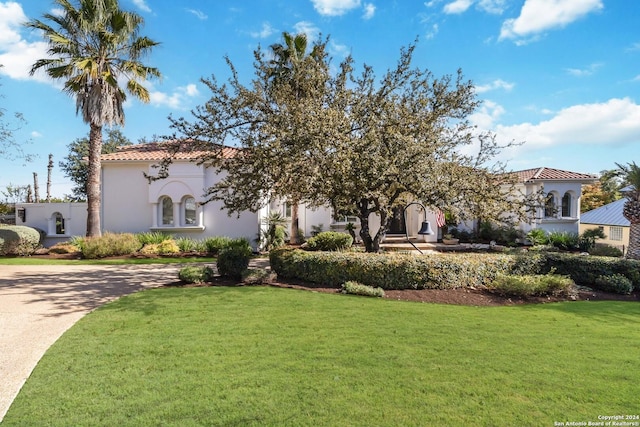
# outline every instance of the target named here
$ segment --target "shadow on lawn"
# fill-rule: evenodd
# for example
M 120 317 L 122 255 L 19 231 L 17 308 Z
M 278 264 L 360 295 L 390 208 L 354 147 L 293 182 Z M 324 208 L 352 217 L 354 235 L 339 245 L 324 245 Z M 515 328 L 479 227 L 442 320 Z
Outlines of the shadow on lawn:
M 599 319 L 609 321 L 631 322 L 640 325 L 640 302 L 634 301 L 616 301 L 610 300 L 606 301 L 584 301 L 570 302 L 554 303 L 526 306 L 521 307 L 525 310 L 551 310 L 574 315 L 587 317 L 590 319 Z
M 84 312 L 92 310 L 107 302 L 128 294 L 147 288 L 162 286 L 177 280 L 177 273 L 180 267 L 176 265 L 133 265 L 111 266 L 48 266 L 32 266 L 22 271 L 15 271 L 9 275 L 0 273 L 0 298 L 21 303 L 30 311 L 37 312 L 43 315 L 56 317 L 76 312 Z

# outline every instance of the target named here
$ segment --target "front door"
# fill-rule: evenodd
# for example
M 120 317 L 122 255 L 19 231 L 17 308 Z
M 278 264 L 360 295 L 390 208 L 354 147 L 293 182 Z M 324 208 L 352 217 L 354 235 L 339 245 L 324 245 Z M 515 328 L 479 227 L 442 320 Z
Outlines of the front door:
M 406 235 L 406 229 L 404 215 L 404 209 L 401 207 L 397 207 L 393 209 L 392 217 L 389 229 L 387 234 L 399 234 Z

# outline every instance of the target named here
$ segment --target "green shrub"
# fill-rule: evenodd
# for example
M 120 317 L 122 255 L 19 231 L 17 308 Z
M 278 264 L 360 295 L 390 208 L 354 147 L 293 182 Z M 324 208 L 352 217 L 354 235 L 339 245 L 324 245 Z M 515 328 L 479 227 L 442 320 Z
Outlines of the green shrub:
M 348 234 L 339 232 L 327 231 L 325 232 L 321 232 L 309 239 L 306 243 L 306 249 L 310 250 L 325 251 L 338 251 L 347 249 L 352 245 L 353 241 L 352 237 Z
M 160 244 L 165 241 L 172 239 L 171 234 L 163 231 L 154 231 L 152 232 L 144 232 L 136 234 L 141 246 L 145 247 L 143 246 L 154 244 Z
M 241 280 L 247 269 L 252 254 L 252 250 L 247 240 L 242 238 L 238 239 L 229 240 L 228 244 L 219 251 L 217 259 L 217 266 L 219 274 L 223 276 L 227 276 L 236 279 Z
M 630 280 L 626 277 L 620 274 L 614 274 L 610 276 L 603 275 L 596 278 L 595 283 L 598 289 L 603 291 L 621 294 L 630 294 L 633 289 L 633 285 Z
M 214 255 L 218 254 L 221 249 L 228 245 L 231 240 L 231 238 L 224 236 L 217 236 L 213 237 L 208 237 L 203 240 L 203 244 L 207 253 Z
M 40 245 L 41 241 L 41 236 L 38 230 L 32 227 L 11 225 L 2 225 L 0 228 L 0 255 L 12 255 L 27 256 L 33 254 Z
M 545 260 L 544 272 L 548 272 L 553 269 L 559 274 L 570 276 L 578 285 L 599 289 L 595 279 L 601 276 L 611 276 L 615 274 L 619 274 L 630 280 L 635 290 L 640 288 L 640 261 L 635 260 L 593 256 L 584 256 L 575 254 L 557 253 L 546 253 Z
M 184 282 L 189 284 L 196 283 L 201 283 L 211 281 L 214 275 L 214 272 L 212 268 L 207 266 L 188 266 L 181 268 L 178 274 L 179 279 Z
M 511 275 L 499 274 L 494 281 L 488 288 L 493 291 L 502 295 L 520 297 L 559 295 L 568 295 L 575 286 L 575 284 L 572 279 L 567 276 L 563 276 L 554 274 L 538 275 Z
M 84 258 L 93 259 L 114 256 L 130 255 L 138 251 L 141 247 L 140 242 L 134 233 L 123 233 L 119 234 L 111 233 L 106 233 L 99 237 L 88 237 L 83 239 L 82 248 L 82 254 Z
M 380 297 L 384 297 L 384 290 L 381 288 L 377 288 L 370 286 L 365 285 L 358 282 L 352 281 L 346 281 L 342 286 L 341 292 L 347 294 L 359 295 L 364 296 Z
M 579 237 L 578 243 L 578 247 L 581 251 L 585 252 L 589 252 L 595 247 L 597 239 L 602 239 L 606 237 L 603 230 L 600 228 L 596 228 L 594 229 L 589 229 L 584 231 Z
M 173 239 L 169 239 L 158 243 L 151 243 L 144 246 L 139 252 L 145 255 L 169 255 L 176 254 L 180 253 L 180 249 L 176 243 Z
M 275 278 L 275 274 L 270 271 L 266 269 L 260 268 L 255 269 L 248 269 L 243 273 L 242 280 L 243 283 L 249 285 L 261 285 L 273 282 Z
M 396 289 L 414 289 L 435 288 L 442 289 L 489 285 L 500 271 L 508 273 L 516 269 L 524 274 L 534 274 L 544 263 L 542 259 L 524 263 L 524 258 L 506 254 L 441 254 L 429 256 L 416 256 L 408 254 L 379 254 L 348 252 L 312 252 L 285 248 L 270 252 L 271 267 L 281 278 L 292 278 L 337 287 L 348 281 L 356 281 L 387 290 Z
M 535 246 L 547 244 L 549 240 L 546 232 L 542 229 L 537 228 L 533 229 L 526 234 L 526 238 L 531 242 L 531 244 Z
M 49 252 L 51 253 L 58 254 L 67 254 L 80 252 L 79 248 L 76 246 L 72 244 L 67 242 L 68 243 L 59 243 L 49 248 Z
M 604 244 L 596 244 L 589 252 L 589 254 L 594 256 L 617 257 L 622 257 L 623 255 L 622 251 L 616 247 Z
M 196 240 L 189 237 L 180 237 L 175 239 L 175 241 L 181 252 L 186 253 L 192 252 L 199 253 L 203 253 L 207 252 L 207 247 L 204 240 Z
M 579 243 L 579 236 L 577 233 L 565 232 L 558 232 L 554 231 L 554 232 L 549 233 L 548 238 L 551 245 L 561 250 L 565 250 L 566 251 L 578 249 Z

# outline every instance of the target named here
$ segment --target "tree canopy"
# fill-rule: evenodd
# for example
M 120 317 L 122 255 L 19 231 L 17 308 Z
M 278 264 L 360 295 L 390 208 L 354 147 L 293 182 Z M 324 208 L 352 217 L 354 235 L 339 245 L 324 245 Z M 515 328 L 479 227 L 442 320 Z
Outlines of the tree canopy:
M 75 202 L 86 201 L 87 195 L 88 166 L 87 161 L 90 144 L 89 136 L 78 138 L 68 144 L 69 153 L 63 160 L 59 162 L 59 166 L 65 174 L 74 184 L 71 195 L 65 196 L 70 200 Z M 124 136 L 121 130 L 116 128 L 107 129 L 106 138 L 104 136 L 101 153 L 106 154 L 115 152 L 118 146 L 123 146 L 132 145 L 132 142 Z
M 170 119 L 180 138 L 192 141 L 193 149 L 209 148 L 211 155 L 201 161 L 227 174 L 222 181 L 208 190 L 208 198 L 222 201 L 229 212 L 255 211 L 273 197 L 299 201 L 311 206 L 330 205 L 336 215 L 357 215 L 361 223 L 360 235 L 368 251 L 376 251 L 391 222 L 393 209 L 417 200 L 428 206 L 448 211 L 459 220 L 478 218 L 512 220 L 526 217 L 525 204 L 513 196 L 514 177 L 505 173 L 504 164 L 492 161 L 501 149 L 492 133 L 482 133 L 470 123 L 469 117 L 479 105 L 472 82 L 464 79 L 462 72 L 437 78 L 430 71 L 413 68 L 411 64 L 416 44 L 401 49 L 397 65 L 378 78 L 372 67 L 364 65 L 358 74 L 352 56 L 343 60 L 332 74 L 325 41 L 314 42 L 313 53 L 320 59 L 298 63 L 298 72 L 289 77 L 297 79 L 295 84 L 271 85 L 272 61 L 259 47 L 254 53 L 255 75 L 250 85 L 242 84 L 232 62 L 226 58 L 233 75 L 225 84 L 219 84 L 214 76 L 203 81 L 213 93 L 210 100 L 193 111 L 193 119 Z M 231 159 L 222 159 L 220 150 L 225 143 L 243 148 L 240 154 Z M 370 214 L 379 215 L 381 226 L 374 230 L 369 229 Z

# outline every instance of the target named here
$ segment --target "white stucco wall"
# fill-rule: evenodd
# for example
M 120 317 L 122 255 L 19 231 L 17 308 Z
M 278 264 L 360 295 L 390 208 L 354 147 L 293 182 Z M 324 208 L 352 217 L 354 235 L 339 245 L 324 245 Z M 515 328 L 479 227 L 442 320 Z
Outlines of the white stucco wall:
M 87 203 L 16 203 L 16 225 L 24 225 L 40 229 L 46 232 L 47 235 L 43 243 L 44 247 L 49 247 L 59 242 L 68 241 L 71 236 L 84 236 L 86 233 Z M 62 234 L 57 234 L 55 215 L 57 213 L 61 214 L 64 221 L 64 229 Z M 23 222 L 17 213 L 21 209 L 25 209 L 25 221 Z

